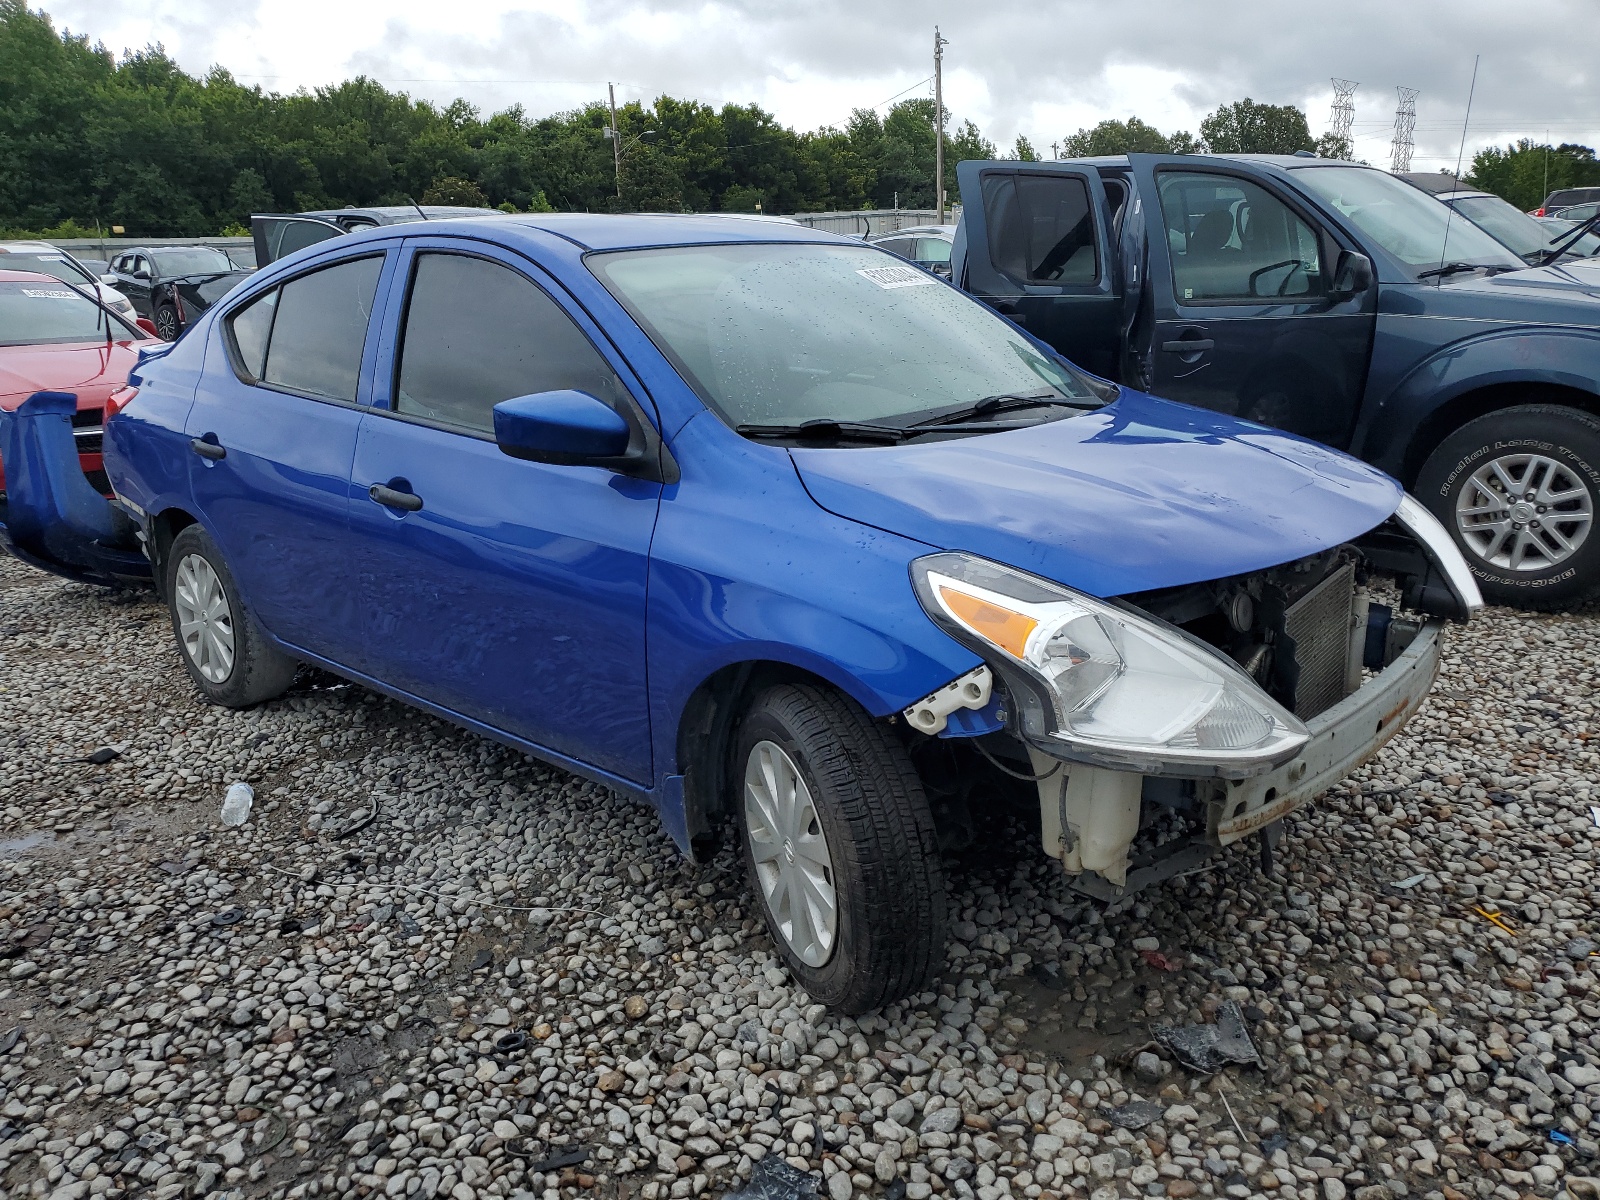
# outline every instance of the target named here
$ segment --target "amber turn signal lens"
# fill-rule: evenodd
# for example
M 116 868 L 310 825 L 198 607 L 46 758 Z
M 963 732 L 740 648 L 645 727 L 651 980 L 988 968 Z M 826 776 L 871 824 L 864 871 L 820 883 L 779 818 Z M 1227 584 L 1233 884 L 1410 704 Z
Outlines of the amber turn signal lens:
M 940 586 L 939 590 L 942 601 L 953 615 L 976 633 L 996 645 L 1018 660 L 1023 658 L 1028 638 L 1038 625 L 1038 620 L 952 588 Z
M 109 396 L 105 404 L 102 417 L 102 422 L 110 419 L 123 410 L 137 395 L 139 388 L 132 386 L 124 386 Z

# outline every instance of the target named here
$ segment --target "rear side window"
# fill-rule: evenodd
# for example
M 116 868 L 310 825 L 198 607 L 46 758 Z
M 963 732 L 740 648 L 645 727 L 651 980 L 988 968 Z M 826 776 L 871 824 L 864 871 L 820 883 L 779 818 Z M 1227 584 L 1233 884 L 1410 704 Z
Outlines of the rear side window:
M 419 254 L 407 309 L 394 407 L 398 412 L 470 430 L 493 432 L 493 405 L 507 399 L 546 391 L 570 389 L 586 392 L 623 411 L 627 401 L 620 381 L 586 336 L 548 295 L 514 270 L 483 259 L 444 253 Z
M 1158 188 L 1176 295 L 1180 302 L 1256 300 L 1277 297 L 1304 297 L 1324 292 L 1317 233 L 1282 201 L 1255 183 L 1234 177 L 1194 172 L 1162 172 L 1158 177 Z
M 268 343 L 279 294 L 279 289 L 273 289 L 236 312 L 229 321 L 235 347 L 247 374 L 254 379 L 260 379 L 263 373 Z
M 1092 209 L 1086 183 L 1077 177 L 1005 173 L 984 175 L 982 189 L 991 263 L 1005 275 L 1022 282 L 1091 285 L 1100 277 Z
M 361 357 L 383 259 L 375 256 L 337 264 L 291 280 L 280 288 L 263 367 L 258 377 L 264 383 L 323 398 L 351 402 L 355 401 Z

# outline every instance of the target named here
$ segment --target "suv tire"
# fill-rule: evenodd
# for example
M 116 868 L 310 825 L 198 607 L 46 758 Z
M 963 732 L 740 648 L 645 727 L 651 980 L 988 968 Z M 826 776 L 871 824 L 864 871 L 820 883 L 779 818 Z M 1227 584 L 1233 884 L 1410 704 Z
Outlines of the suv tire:
M 159 336 L 166 341 L 175 341 L 181 335 L 182 329 L 175 307 L 165 304 L 155 310 L 153 320 Z
M 1489 601 L 1526 608 L 1543 609 L 1572 605 L 1600 590 L 1600 463 L 1600 419 L 1578 409 L 1550 404 L 1527 404 L 1500 410 L 1472 420 L 1448 436 L 1428 458 L 1418 476 L 1416 494 L 1451 532 Z
M 903 746 L 859 706 L 839 693 L 813 686 L 782 685 L 760 694 L 740 726 L 731 774 L 746 863 L 753 889 L 774 939 L 796 980 L 818 1001 L 851 1014 L 875 1009 L 923 989 L 941 965 L 946 944 L 947 898 L 935 829 L 924 790 Z
M 180 531 L 165 557 L 165 589 L 174 635 L 186 670 L 208 702 L 228 708 L 248 707 L 279 695 L 292 684 L 299 664 L 270 643 L 246 609 L 221 553 L 203 527 L 193 523 Z

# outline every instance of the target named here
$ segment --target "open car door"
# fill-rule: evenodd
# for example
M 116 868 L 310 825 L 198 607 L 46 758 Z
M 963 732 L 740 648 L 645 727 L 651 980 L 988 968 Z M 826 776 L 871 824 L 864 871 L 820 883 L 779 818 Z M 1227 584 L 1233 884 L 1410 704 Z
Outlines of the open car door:
M 1091 166 L 1066 163 L 968 160 L 957 165 L 963 205 L 964 253 L 958 253 L 956 284 L 987 303 L 1074 362 L 1103 377 L 1116 378 L 1119 350 L 1120 285 L 1111 252 L 1109 206 L 1098 170 Z
M 259 268 L 301 249 L 343 234 L 345 230 L 335 223 L 318 218 L 286 214 L 252 214 L 251 226 L 256 255 L 256 264 Z

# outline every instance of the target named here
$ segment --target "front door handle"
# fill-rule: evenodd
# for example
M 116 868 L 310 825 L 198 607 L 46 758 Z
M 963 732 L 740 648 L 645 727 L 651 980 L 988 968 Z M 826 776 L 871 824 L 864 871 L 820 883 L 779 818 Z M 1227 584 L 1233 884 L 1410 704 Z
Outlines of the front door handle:
M 1165 352 L 1178 353 L 1196 353 L 1213 349 L 1215 340 L 1207 338 L 1185 339 L 1180 338 L 1163 341 L 1160 348 Z
M 215 441 L 198 438 L 193 438 L 190 444 L 193 451 L 206 459 L 217 461 L 226 457 L 226 449 Z
M 420 496 L 410 492 L 402 491 L 380 484 L 374 484 L 369 489 L 369 497 L 374 501 L 385 506 L 409 512 L 420 511 L 423 507 L 423 502 Z

